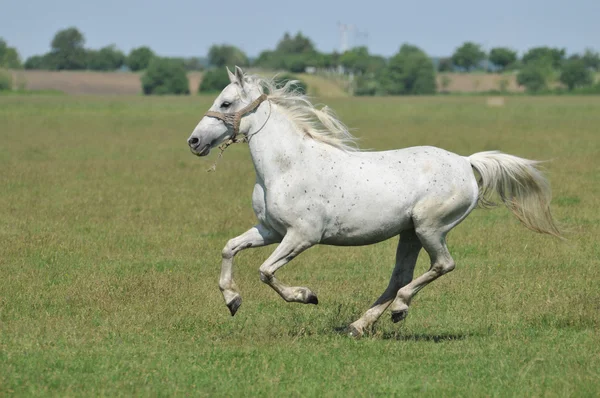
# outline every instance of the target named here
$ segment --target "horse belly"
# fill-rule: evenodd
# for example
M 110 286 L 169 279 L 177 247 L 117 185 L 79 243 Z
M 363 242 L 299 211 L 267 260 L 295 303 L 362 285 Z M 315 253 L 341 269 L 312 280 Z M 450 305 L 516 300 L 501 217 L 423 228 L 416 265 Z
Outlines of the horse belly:
M 330 216 L 331 222 L 326 226 L 321 243 L 340 246 L 348 246 L 367 245 L 383 241 L 395 236 L 404 231 L 413 227 L 411 215 L 407 206 L 400 206 L 397 199 L 395 201 L 383 203 L 376 201 L 366 204 L 353 206 L 352 203 L 337 214 Z

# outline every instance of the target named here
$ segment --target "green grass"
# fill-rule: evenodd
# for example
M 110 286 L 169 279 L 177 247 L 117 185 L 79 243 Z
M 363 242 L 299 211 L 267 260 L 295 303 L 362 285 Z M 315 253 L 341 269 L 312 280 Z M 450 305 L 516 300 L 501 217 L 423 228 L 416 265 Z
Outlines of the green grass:
M 600 392 L 600 151 L 600 98 L 510 97 L 502 108 L 487 108 L 484 98 L 466 97 L 337 99 L 326 101 L 361 138 L 362 148 L 384 149 L 429 144 L 467 155 L 477 151 L 498 149 L 523 157 L 553 160 L 545 165 L 554 190 L 553 212 L 567 233 L 567 243 L 527 231 L 503 208 L 476 211 L 449 235 L 449 246 L 458 268 L 424 289 L 413 301 L 409 317 L 401 324 L 392 324 L 387 312 L 368 336 L 357 341 L 346 336 L 344 328 L 362 314 L 385 288 L 393 265 L 395 239 L 373 246 L 354 248 L 315 247 L 277 273 L 287 283 L 311 287 L 320 297 L 318 307 L 286 303 L 258 279 L 258 267 L 274 247 L 244 251 L 236 259 L 236 279 L 245 300 L 237 316 L 231 319 L 217 286 L 222 246 L 254 223 L 250 199 L 254 176 L 246 146 L 236 145 L 227 150 L 215 173 L 204 172 L 216 158 L 198 159 L 187 152 L 186 139 L 213 98 L 116 98 L 9 96 L 0 98 L 0 395 L 113 396 L 117 395 L 284 396 L 598 396 Z M 417 274 L 427 269 L 427 256 L 420 256 Z

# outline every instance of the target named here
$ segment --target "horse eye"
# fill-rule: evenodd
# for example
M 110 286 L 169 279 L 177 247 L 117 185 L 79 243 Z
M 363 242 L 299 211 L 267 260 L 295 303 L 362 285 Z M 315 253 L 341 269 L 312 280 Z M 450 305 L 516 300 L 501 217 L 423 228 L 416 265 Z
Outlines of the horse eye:
M 227 108 L 232 104 L 229 102 L 224 102 L 221 104 L 221 108 Z

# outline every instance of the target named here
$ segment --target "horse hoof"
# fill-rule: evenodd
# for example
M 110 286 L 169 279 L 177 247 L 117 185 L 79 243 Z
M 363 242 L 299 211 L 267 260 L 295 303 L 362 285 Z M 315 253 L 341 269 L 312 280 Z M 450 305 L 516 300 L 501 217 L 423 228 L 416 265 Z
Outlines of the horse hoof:
M 350 325 L 348 329 L 349 329 L 349 336 L 354 338 L 358 338 L 362 337 L 363 333 L 363 332 L 353 325 Z
M 396 312 L 392 312 L 391 317 L 392 317 L 392 321 L 395 323 L 399 322 L 403 320 L 407 317 L 408 313 L 408 309 L 404 309 Z
M 233 316 L 234 316 L 241 305 L 242 301 L 241 296 L 238 296 L 231 301 L 232 302 L 227 303 L 227 306 L 229 309 L 232 317 Z
M 316 305 L 318 304 L 318 300 L 317 296 L 313 293 L 312 292 L 307 296 L 306 300 L 306 304 L 312 304 Z

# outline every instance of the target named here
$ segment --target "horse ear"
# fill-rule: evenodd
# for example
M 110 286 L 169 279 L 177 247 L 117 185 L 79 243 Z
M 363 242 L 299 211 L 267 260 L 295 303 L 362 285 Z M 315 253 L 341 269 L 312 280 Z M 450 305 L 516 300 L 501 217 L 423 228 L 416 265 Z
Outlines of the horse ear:
M 236 65 L 235 68 L 235 76 L 241 87 L 243 87 L 244 83 L 244 74 L 241 68 Z
M 236 83 L 236 76 L 231 72 L 227 66 L 226 67 L 231 84 Z

